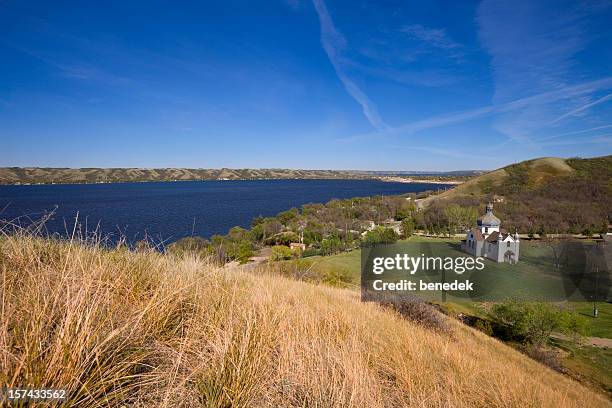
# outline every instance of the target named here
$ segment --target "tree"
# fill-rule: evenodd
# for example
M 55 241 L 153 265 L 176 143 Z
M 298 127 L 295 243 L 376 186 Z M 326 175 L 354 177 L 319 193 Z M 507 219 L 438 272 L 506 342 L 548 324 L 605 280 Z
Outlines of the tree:
M 477 217 L 477 209 L 471 206 L 467 207 L 456 204 L 451 204 L 444 209 L 444 214 L 446 218 L 448 228 L 452 233 L 459 232 L 465 232 L 471 226 L 475 224 Z
M 292 209 L 277 214 L 276 219 L 281 223 L 284 225 L 288 225 L 291 221 L 296 220 L 299 215 L 299 210 L 296 208 L 290 208 Z
M 403 237 L 407 238 L 408 237 L 412 236 L 414 233 L 415 228 L 415 224 L 414 220 L 410 217 L 403 219 L 401 225 L 401 230 Z
M 247 263 L 254 254 L 253 248 L 251 243 L 247 241 L 243 241 L 238 245 L 237 252 L 235 255 L 236 260 L 237 260 L 242 264 Z
M 366 247 L 371 246 L 382 244 L 391 244 L 397 241 L 398 237 L 397 233 L 393 229 L 380 226 L 378 226 L 372 230 L 367 232 L 362 241 L 362 246 Z
M 282 245 L 272 246 L 272 253 L 271 258 L 275 261 L 292 259 L 292 258 L 294 254 L 292 250 L 287 246 Z
M 508 329 L 511 336 L 533 345 L 542 345 L 548 342 L 552 333 L 557 332 L 574 336 L 583 335 L 588 332 L 588 324 L 586 320 L 577 314 L 548 303 L 536 302 L 527 302 L 523 303 L 511 300 L 503 303 L 494 305 L 492 309 L 492 317 L 494 321 Z
M 228 234 L 228 238 L 233 241 L 250 240 L 251 236 L 250 232 L 247 230 L 239 226 L 234 226 L 236 227 L 231 228 Z
M 412 216 L 412 215 L 416 210 L 416 206 L 411 202 L 403 198 L 402 197 L 402 201 L 396 211 L 394 219 L 398 220 L 402 220 Z
M 321 251 L 322 255 L 330 255 L 339 252 L 342 248 L 342 242 L 338 237 L 334 236 L 329 237 L 324 239 L 321 243 Z

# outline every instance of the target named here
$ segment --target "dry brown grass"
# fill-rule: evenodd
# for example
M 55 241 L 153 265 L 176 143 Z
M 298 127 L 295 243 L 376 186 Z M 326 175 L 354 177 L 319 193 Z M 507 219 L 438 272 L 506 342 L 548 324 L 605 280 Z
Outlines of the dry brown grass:
M 73 243 L 61 243 L 25 237 L 0 237 L 0 317 L 0 381 L 2 386 L 66 387 L 70 397 L 66 406 L 97 406 L 225 407 L 236 406 L 355 407 L 421 406 L 432 407 L 585 407 L 610 406 L 608 400 L 481 333 L 450 320 L 450 334 L 425 329 L 378 305 L 361 303 L 357 293 L 299 282 L 269 274 L 258 276 L 244 272 L 221 270 L 195 258 L 178 259 L 154 253 L 133 253 L 123 250 L 109 251 Z

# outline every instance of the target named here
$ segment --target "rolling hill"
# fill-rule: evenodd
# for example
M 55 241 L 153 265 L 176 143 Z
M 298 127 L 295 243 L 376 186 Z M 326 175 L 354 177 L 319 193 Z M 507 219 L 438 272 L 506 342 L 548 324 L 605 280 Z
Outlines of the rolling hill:
M 99 183 L 122 182 L 165 181 L 210 180 L 265 179 L 330 179 L 365 178 L 370 176 L 364 173 L 344 171 L 322 170 L 263 169 L 197 169 L 175 168 L 151 169 L 135 168 L 32 168 L 6 167 L 0 169 L 0 184 L 38 184 L 61 183 Z
M 480 206 L 482 212 L 485 202 L 490 201 L 495 203 L 496 214 L 505 221 L 506 228 L 523 232 L 560 233 L 585 233 L 606 231 L 608 224 L 612 223 L 612 155 L 599 157 L 563 159 L 557 158 L 541 158 L 510 165 L 473 178 L 454 188 L 438 195 L 430 196 L 420 201 L 419 205 L 426 209 L 424 213 L 432 215 L 439 209 L 454 204 L 462 206 Z M 430 217 L 425 222 L 444 228 L 443 220 Z
M 495 340 L 452 319 L 446 319 L 447 330 L 442 331 L 419 325 L 380 305 L 360 302 L 359 293 L 290 280 L 262 270 L 251 273 L 240 270 L 219 269 L 196 257 L 177 258 L 167 254 L 100 249 L 94 245 L 38 239 L 26 236 L 1 236 L 0 241 L 0 266 L 3 306 L 0 310 L 0 382 L 5 386 L 60 384 L 68 391 L 65 406 L 258 407 L 393 407 L 402 406 L 453 407 L 609 407 L 609 400 Z
M 576 170 L 570 166 L 566 159 L 550 157 L 545 157 L 510 165 L 475 177 L 456 187 L 446 191 L 436 196 L 431 196 L 422 201 L 425 206 L 436 200 L 443 200 L 455 198 L 463 196 L 472 196 L 481 197 L 487 194 L 496 192 L 511 176 L 518 168 L 525 169 L 529 177 L 532 181 L 532 185 L 539 185 L 552 178 L 574 174 Z M 607 156 L 608 164 L 612 167 L 612 156 Z
M 231 169 L 227 168 L 213 169 L 161 168 L 157 169 L 135 168 L 50 168 L 28 167 L 5 167 L 0 169 L 0 184 L 73 184 L 127 182 L 214 180 L 284 179 L 366 179 L 377 178 L 385 180 L 392 176 L 400 178 L 404 180 L 416 178 L 420 181 L 450 182 L 459 182 L 481 173 L 476 171 L 463 171 L 420 174 L 416 172 L 387 172 L 356 170 L 311 170 L 289 169 Z

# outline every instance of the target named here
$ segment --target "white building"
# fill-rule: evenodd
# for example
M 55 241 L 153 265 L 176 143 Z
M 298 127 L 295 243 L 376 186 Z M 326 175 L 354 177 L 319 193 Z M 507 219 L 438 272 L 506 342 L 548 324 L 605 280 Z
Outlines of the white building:
M 462 243 L 462 250 L 472 255 L 484 257 L 491 259 L 497 262 L 503 262 L 516 263 L 519 259 L 519 238 L 518 233 L 510 234 L 501 227 L 501 220 L 493 214 L 493 206 L 490 202 L 486 208 L 486 214 L 477 219 L 477 227 L 473 228 L 467 232 L 466 238 Z

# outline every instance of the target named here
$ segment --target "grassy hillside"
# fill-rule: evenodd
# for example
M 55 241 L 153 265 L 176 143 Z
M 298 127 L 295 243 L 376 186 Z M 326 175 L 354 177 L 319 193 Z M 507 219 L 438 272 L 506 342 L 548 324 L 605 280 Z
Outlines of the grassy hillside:
M 388 407 L 392 406 L 517 407 L 532 406 L 557 407 L 610 406 L 609 401 L 479 332 L 449 320 L 450 332 L 439 332 L 421 327 L 376 304 L 362 304 L 356 292 L 307 284 L 264 273 L 259 275 L 233 270 L 221 270 L 195 258 L 176 258 L 154 253 L 133 253 L 123 250 L 104 250 L 75 243 L 61 243 L 24 237 L 0 237 L 1 304 L 0 313 L 0 381 L 3 386 L 62 386 L 68 389 L 67 406 L 207 406 L 212 407 L 251 406 Z
M 320 170 L 265 169 L 191 169 L 177 168 L 155 169 L 131 168 L 27 168 L 12 167 L 8 168 L 0 168 L 0 184 L 68 183 L 132 182 L 151 181 L 167 181 L 235 179 L 287 179 L 298 178 L 302 179 L 365 178 L 370 176 L 364 173 L 344 171 Z
M 575 169 L 568 164 L 568 160 L 558 158 L 548 157 L 546 158 L 541 158 L 510 165 L 484 174 L 473 178 L 462 184 L 437 196 L 433 196 L 424 201 L 426 205 L 437 199 L 450 199 L 465 196 L 484 196 L 491 193 L 496 193 L 501 190 L 504 183 L 510 183 L 519 177 L 516 173 L 527 173 L 527 177 L 530 181 L 532 187 L 536 186 L 540 186 L 547 181 L 557 177 L 563 177 L 574 173 Z M 580 163 L 583 159 L 573 160 Z M 612 165 L 612 162 L 607 164 Z
M 423 221 L 436 229 L 444 229 L 448 227 L 440 216 L 446 207 L 452 204 L 457 204 L 462 207 L 480 206 L 479 212 L 482 213 L 486 201 L 496 201 L 495 208 L 496 215 L 501 218 L 508 230 L 517 230 L 523 233 L 591 233 L 605 231 L 608 224 L 612 222 L 612 155 L 595 158 L 579 159 L 540 158 L 511 165 L 474 178 L 459 186 L 435 196 L 431 196 L 422 201 L 422 206 L 428 209 Z

